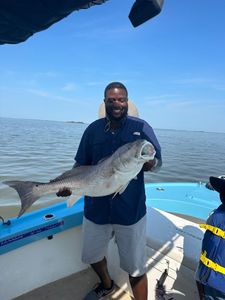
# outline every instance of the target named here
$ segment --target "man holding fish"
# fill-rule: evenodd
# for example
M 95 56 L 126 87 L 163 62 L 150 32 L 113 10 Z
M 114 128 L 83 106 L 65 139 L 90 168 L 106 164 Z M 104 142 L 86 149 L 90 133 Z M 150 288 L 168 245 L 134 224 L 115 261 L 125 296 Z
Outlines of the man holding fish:
M 46 183 L 29 181 L 11 180 L 3 182 L 17 191 L 21 201 L 21 207 L 19 217 L 36 201 L 44 195 L 54 193 L 58 196 L 70 196 L 67 202 L 71 207 L 81 196 L 85 194 L 83 228 L 84 238 L 82 258 L 83 262 L 91 265 L 93 269 L 100 278 L 100 282 L 91 292 L 86 295 L 85 300 L 98 300 L 114 291 L 114 281 L 110 278 L 107 268 L 106 254 L 109 241 L 114 235 L 119 251 L 121 268 L 129 274 L 129 278 L 135 300 L 147 300 L 147 280 L 145 264 L 146 260 L 146 212 L 144 180 L 144 171 L 156 171 L 162 165 L 161 154 L 161 149 L 153 130 L 147 122 L 135 117 L 128 116 L 128 93 L 126 88 L 122 83 L 114 82 L 105 87 L 104 98 L 106 117 L 97 120 L 88 126 L 83 135 L 75 158 L 76 162 L 73 168 Z
M 121 82 L 112 82 L 105 89 L 104 98 L 106 117 L 95 121 L 87 128 L 82 137 L 75 159 L 75 167 L 81 165 L 95 165 L 104 158 L 109 156 L 113 153 L 120 147 L 128 143 L 143 139 L 151 143 L 154 147 L 150 160 L 142 162 L 142 167 L 136 177 L 129 182 L 113 195 L 109 195 L 102 197 L 85 197 L 84 219 L 83 226 L 84 239 L 83 248 L 82 259 L 84 263 L 90 264 L 100 279 L 100 283 L 96 285 L 93 289 L 84 299 L 89 300 L 100 299 L 114 291 L 114 284 L 108 273 L 106 255 L 108 244 L 111 238 L 115 235 L 115 240 L 118 246 L 121 268 L 129 274 L 129 278 L 135 300 L 147 300 L 147 279 L 145 266 L 146 260 L 146 213 L 144 181 L 144 171 L 156 171 L 161 165 L 161 149 L 153 130 L 147 122 L 135 117 L 128 116 L 128 93 L 126 88 Z

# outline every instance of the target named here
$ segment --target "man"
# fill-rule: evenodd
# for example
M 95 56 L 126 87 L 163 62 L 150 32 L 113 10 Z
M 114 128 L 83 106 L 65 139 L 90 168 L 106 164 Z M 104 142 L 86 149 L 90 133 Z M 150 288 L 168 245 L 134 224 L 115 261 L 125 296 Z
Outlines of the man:
M 140 119 L 128 116 L 128 93 L 126 88 L 122 83 L 116 82 L 112 82 L 105 89 L 104 98 L 106 117 L 97 120 L 88 126 L 83 135 L 75 158 L 75 167 L 81 165 L 95 165 L 102 159 L 110 155 L 117 150 L 120 146 L 138 139 L 145 139 L 149 141 L 154 145 L 156 152 L 155 158 L 144 165 L 142 171 L 129 184 L 124 192 L 115 196 L 111 195 L 103 197 L 85 197 L 83 232 L 84 239 L 83 248 L 82 259 L 84 263 L 90 264 L 100 279 L 100 283 L 83 299 L 87 300 L 93 300 L 100 299 L 110 293 L 114 290 L 114 284 L 108 272 L 106 258 L 108 243 L 114 234 L 118 248 L 120 259 L 120 267 L 129 274 L 129 278 L 135 300 L 147 300 L 147 279 L 145 267 L 146 231 L 146 213 L 144 181 L 143 171 L 156 171 L 161 165 L 161 153 L 160 146 L 152 129 L 148 123 Z
M 222 203 L 209 217 L 206 224 L 200 224 L 200 228 L 201 227 L 206 229 L 202 243 L 202 252 L 200 257 L 200 261 L 196 272 L 196 276 L 197 284 L 199 291 L 199 295 L 201 300 L 220 300 L 225 299 L 225 231 L 225 177 L 221 178 L 214 177 L 210 177 L 209 181 L 212 188 L 217 191 L 220 195 L 220 199 Z

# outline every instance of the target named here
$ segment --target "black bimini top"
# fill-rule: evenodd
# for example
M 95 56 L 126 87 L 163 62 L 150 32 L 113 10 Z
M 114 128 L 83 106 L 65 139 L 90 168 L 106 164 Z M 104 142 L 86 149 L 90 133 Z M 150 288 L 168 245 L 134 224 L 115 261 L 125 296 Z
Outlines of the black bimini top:
M 86 0 L 0 0 L 0 44 L 4 44 L 7 43 L 11 44 L 23 42 L 35 33 L 46 29 L 55 23 L 59 21 L 67 16 L 74 11 L 84 8 L 88 8 L 96 4 L 100 4 L 106 1 L 104 0 L 98 0 L 94 1 Z
M 85 8 L 88 8 L 94 5 L 101 4 L 109 0 L 0 0 L 0 45 L 5 44 L 16 44 L 24 41 L 37 32 L 47 29 L 48 27 L 64 18 L 74 11 Z M 163 0 L 136 0 L 130 12 L 129 18 L 134 27 L 139 25 L 158 14 L 161 11 Z

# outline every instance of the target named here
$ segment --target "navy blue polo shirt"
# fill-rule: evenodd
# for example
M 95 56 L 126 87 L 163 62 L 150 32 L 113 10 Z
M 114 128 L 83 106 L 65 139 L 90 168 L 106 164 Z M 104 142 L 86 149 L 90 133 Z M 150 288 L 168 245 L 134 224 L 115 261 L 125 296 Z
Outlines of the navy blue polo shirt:
M 102 159 L 112 154 L 121 146 L 127 143 L 132 142 L 138 139 L 145 139 L 151 142 L 154 146 L 156 150 L 156 157 L 161 160 L 161 149 L 153 130 L 147 122 L 138 118 L 128 116 L 121 121 L 121 126 L 113 133 L 107 129 L 107 119 L 105 118 L 99 119 L 90 124 L 86 129 L 81 139 L 75 159 L 80 165 L 95 165 Z M 146 213 L 146 207 L 145 200 L 146 200 L 144 184 L 144 172 L 141 170 L 136 179 L 131 180 L 128 186 L 122 194 L 118 194 L 112 199 L 113 195 L 110 195 L 102 197 L 91 197 L 85 196 L 84 213 L 85 217 L 96 224 L 112 224 L 131 225 L 139 221 Z

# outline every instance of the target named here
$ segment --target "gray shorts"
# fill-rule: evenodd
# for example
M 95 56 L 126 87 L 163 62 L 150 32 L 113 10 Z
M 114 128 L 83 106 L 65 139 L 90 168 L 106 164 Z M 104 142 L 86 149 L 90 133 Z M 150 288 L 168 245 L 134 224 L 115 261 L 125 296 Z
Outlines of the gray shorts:
M 127 226 L 123 225 L 113 224 L 99 225 L 94 223 L 90 221 L 84 217 L 83 222 L 83 240 L 82 261 L 87 264 L 92 264 L 101 261 L 107 255 L 108 245 L 110 240 L 114 237 L 118 248 L 120 260 L 120 267 L 130 275 L 134 277 L 140 276 L 146 273 L 146 216 L 145 216 L 135 224 Z

